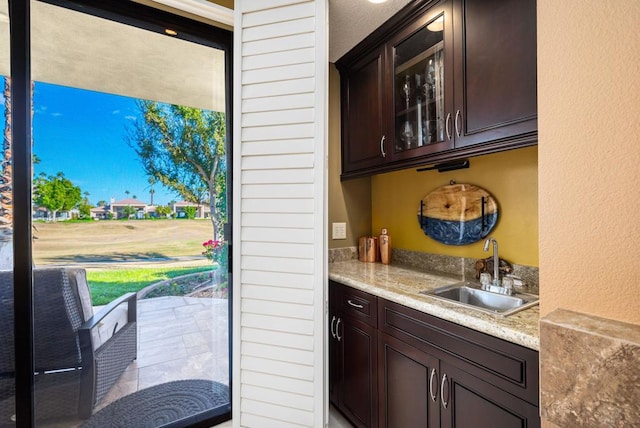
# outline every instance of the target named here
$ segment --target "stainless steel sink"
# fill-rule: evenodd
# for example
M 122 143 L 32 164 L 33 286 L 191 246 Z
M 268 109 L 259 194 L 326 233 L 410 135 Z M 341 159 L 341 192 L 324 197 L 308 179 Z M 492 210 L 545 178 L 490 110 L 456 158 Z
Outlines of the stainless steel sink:
M 525 293 L 516 293 L 512 295 L 500 294 L 480 289 L 480 285 L 469 282 L 461 282 L 438 288 L 431 290 L 422 291 L 421 293 L 427 295 L 470 308 L 502 316 L 506 316 L 538 304 L 539 300 L 538 296 Z

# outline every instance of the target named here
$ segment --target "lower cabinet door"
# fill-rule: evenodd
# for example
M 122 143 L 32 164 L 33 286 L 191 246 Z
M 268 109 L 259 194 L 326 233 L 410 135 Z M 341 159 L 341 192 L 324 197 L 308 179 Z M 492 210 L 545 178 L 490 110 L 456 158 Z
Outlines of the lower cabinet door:
M 441 427 L 472 428 L 540 428 L 540 420 L 537 407 L 530 404 L 467 373 L 453 365 L 440 360 L 441 409 Z
M 380 332 L 378 339 L 378 361 L 380 420 L 379 426 L 384 427 L 402 428 L 413 427 L 439 427 L 439 384 L 438 359 L 399 340 Z
M 340 407 L 347 417 L 358 427 L 372 427 L 377 425 L 377 375 L 376 370 L 377 364 L 376 329 L 366 323 L 350 318 L 345 318 L 339 328 L 342 345 L 341 349 L 342 375 L 342 385 L 340 393 Z

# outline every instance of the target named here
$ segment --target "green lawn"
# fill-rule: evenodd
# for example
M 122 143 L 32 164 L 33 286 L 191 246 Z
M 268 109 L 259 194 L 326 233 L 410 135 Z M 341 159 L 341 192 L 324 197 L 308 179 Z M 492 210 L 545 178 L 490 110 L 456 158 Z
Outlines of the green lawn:
M 142 268 L 122 270 L 87 271 L 87 278 L 92 295 L 93 305 L 105 305 L 123 294 L 130 292 L 137 292 L 145 287 L 154 283 L 183 275 L 211 270 L 211 266 L 201 266 L 203 267 L 183 268 Z

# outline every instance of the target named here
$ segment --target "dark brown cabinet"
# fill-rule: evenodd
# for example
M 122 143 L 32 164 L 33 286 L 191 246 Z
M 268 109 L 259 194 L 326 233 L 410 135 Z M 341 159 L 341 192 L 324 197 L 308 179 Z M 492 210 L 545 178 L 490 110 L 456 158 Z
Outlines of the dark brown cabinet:
M 329 346 L 330 400 L 352 423 L 359 427 L 371 427 L 377 425 L 377 331 L 376 327 L 377 317 L 376 298 L 368 294 L 333 282 L 330 288 L 330 306 L 331 337 Z
M 332 322 L 330 349 L 330 391 L 338 390 L 337 397 L 330 393 L 331 400 L 356 426 L 381 427 L 539 427 L 538 404 L 538 353 L 534 351 L 339 284 L 332 281 L 330 285 L 330 318 Z
M 342 123 L 342 179 L 361 176 L 428 163 L 439 162 L 531 145 L 537 143 L 536 44 L 536 0 L 427 0 L 412 2 L 337 62 L 341 77 Z

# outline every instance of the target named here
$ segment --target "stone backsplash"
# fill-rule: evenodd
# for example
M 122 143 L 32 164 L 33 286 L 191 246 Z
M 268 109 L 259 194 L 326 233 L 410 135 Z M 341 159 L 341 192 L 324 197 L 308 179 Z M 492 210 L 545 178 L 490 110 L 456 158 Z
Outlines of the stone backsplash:
M 439 273 L 450 275 L 459 275 L 462 280 L 467 280 L 476 281 L 476 276 L 475 263 L 477 259 L 435 254 L 392 248 L 392 264 L 404 265 L 428 272 Z M 524 291 L 535 294 L 539 294 L 539 280 L 538 267 L 528 266 L 513 264 L 514 271 L 513 274 L 521 278 L 526 285 Z M 343 247 L 345 248 L 329 249 L 329 263 L 343 261 L 358 259 L 357 247 Z

